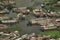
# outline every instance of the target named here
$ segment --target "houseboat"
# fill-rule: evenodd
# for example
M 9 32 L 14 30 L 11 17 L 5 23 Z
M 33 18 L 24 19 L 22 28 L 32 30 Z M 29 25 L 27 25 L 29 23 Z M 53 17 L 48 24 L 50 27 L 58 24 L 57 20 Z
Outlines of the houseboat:
M 2 2 L 0 2 L 0 5 L 4 6 L 4 3 Z
M 0 22 L 5 23 L 14 23 L 18 22 L 18 19 L 13 19 L 11 20 L 3 20 Z
M 18 13 L 29 14 L 30 10 L 25 7 L 21 7 L 19 8 L 13 8 L 12 11 Z
M 58 18 L 54 21 L 56 21 L 56 26 L 60 28 L 60 18 Z
M 58 0 L 57 5 L 60 5 L 60 1 L 59 2 Z
M 37 40 L 50 40 L 51 36 L 49 35 L 42 35 L 42 37 L 39 33 Z
M 45 25 L 41 26 L 40 29 L 45 31 L 49 30 L 53 30 L 57 29 L 57 26 L 53 26 L 52 24 L 47 26 Z
M 34 15 L 37 17 L 42 17 L 46 15 L 47 14 L 40 9 L 36 9 L 34 10 L 33 11 Z
M 45 25 L 49 23 L 53 23 L 56 22 L 52 20 L 54 19 L 51 19 L 39 18 L 40 19 L 36 18 L 38 19 L 33 19 L 29 21 L 31 25 L 32 24 L 33 25 L 34 24 Z
M 12 8 L 12 11 L 16 13 L 20 13 L 20 9 L 18 8 Z
M 6 0 L 8 1 L 3 1 L 5 5 L 11 5 L 15 4 L 15 1 L 11 0 Z
M 20 7 L 22 8 L 19 8 L 21 13 L 25 14 L 29 14 L 30 12 L 30 10 L 25 7 Z
M 1 15 L 0 20 L 6 20 L 10 18 L 6 16 L 2 16 Z
M 0 24 L 0 29 L 5 29 L 9 27 L 6 25 Z
M 0 10 L 0 14 L 8 14 L 10 12 L 6 9 L 2 10 Z

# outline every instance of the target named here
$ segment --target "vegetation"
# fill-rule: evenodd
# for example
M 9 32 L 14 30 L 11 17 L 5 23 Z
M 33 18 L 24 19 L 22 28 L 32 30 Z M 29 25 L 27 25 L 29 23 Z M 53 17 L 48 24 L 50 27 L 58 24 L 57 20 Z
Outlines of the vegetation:
M 52 4 L 56 3 L 58 0 L 43 0 L 43 3 L 48 4 L 46 3 Z
M 4 16 L 4 14 L 0 14 L 0 18 L 2 16 Z
M 28 10 L 33 11 L 33 9 L 37 8 L 35 7 L 27 7 L 27 9 L 30 9 Z
M 55 11 L 55 7 L 53 6 L 44 6 L 46 7 L 42 7 L 47 10 Z
M 0 33 L 0 38 L 5 38 L 9 36 L 6 35 L 1 35 Z
M 43 2 L 45 5 L 43 8 L 47 10 L 56 11 L 60 11 L 60 5 L 54 5 L 54 4 L 58 3 L 56 2 L 60 0 L 43 0 Z
M 54 38 L 60 38 L 60 29 L 59 31 L 57 30 L 53 31 L 47 31 L 43 32 L 43 34 L 48 35 L 50 35 Z
M 18 26 L 14 27 L 10 27 L 6 29 L 0 29 L 0 31 L 7 32 L 12 32 L 17 30 L 20 31 L 22 29 Z
M 17 7 L 14 5 L 8 5 L 6 6 L 8 10 L 12 10 L 10 9 Z

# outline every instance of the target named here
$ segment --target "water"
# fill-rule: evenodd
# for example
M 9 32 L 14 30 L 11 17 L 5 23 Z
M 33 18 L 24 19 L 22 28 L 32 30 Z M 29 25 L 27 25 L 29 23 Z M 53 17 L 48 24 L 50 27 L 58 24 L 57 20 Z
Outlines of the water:
M 16 1 L 16 5 L 19 7 L 24 7 L 35 6 L 40 7 L 40 4 L 43 2 L 40 0 L 14 0 Z
M 35 25 L 31 26 L 27 26 L 28 21 L 32 19 L 32 18 L 36 18 L 34 16 L 30 15 L 26 15 L 26 17 L 24 21 L 19 21 L 19 23 L 11 25 L 9 26 L 16 26 L 17 25 L 21 27 L 20 35 L 25 34 L 29 33 L 27 34 L 32 33 L 34 33 L 32 32 L 37 33 L 41 33 L 40 26 Z M 30 6 L 31 6 L 35 3 L 30 1 L 32 0 L 16 0 L 16 4 L 18 4 L 15 6 L 19 7 Z M 14 17 L 13 18 L 17 16 L 17 13 L 14 13 L 10 12 L 10 14 L 6 14 L 6 16 L 10 17 Z M 37 0 L 35 0 L 35 1 L 36 1 Z

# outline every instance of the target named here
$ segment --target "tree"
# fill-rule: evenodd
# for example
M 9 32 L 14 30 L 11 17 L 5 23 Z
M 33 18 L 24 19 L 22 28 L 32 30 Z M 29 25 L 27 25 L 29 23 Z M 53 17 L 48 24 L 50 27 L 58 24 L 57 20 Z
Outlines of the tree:
M 16 6 L 14 5 L 8 5 L 6 6 L 8 10 L 10 10 Z
M 27 9 L 30 9 L 28 10 L 33 11 L 34 8 L 35 10 L 35 7 L 27 7 Z

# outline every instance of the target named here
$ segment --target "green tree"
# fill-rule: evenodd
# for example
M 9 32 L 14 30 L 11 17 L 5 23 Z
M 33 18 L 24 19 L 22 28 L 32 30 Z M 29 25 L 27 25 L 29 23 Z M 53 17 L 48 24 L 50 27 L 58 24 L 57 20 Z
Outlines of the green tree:
M 28 10 L 33 11 L 34 8 L 35 10 L 35 7 L 27 7 L 27 9 L 30 9 Z

